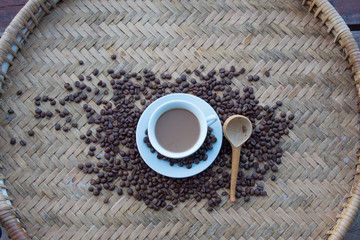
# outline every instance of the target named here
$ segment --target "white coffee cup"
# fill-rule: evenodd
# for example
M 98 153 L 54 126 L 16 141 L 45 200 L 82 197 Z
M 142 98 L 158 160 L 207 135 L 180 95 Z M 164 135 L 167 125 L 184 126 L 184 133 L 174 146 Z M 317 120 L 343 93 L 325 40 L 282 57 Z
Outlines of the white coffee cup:
M 186 157 L 192 154 L 198 150 L 201 146 L 206 138 L 208 126 L 209 126 L 218 120 L 218 116 L 216 115 L 205 116 L 203 112 L 195 105 L 187 101 L 179 100 L 174 100 L 165 103 L 159 106 L 152 114 L 149 121 L 148 126 L 148 135 L 150 142 L 156 151 L 162 155 L 169 158 L 177 159 Z M 200 128 L 200 133 L 198 138 L 195 144 L 190 148 L 182 152 L 173 152 L 169 151 L 161 146 L 158 141 L 155 134 L 155 126 L 158 120 L 162 115 L 164 113 L 173 109 L 184 109 L 192 113 L 196 117 L 199 122 Z

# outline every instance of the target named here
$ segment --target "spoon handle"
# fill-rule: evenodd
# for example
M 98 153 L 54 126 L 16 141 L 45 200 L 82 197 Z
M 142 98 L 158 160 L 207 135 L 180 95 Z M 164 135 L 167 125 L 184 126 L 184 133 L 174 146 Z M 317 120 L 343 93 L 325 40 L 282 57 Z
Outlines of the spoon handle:
M 236 184 L 238 173 L 239 164 L 240 156 L 241 146 L 237 147 L 232 147 L 232 164 L 231 173 L 230 192 L 230 202 L 235 202 L 235 194 Z

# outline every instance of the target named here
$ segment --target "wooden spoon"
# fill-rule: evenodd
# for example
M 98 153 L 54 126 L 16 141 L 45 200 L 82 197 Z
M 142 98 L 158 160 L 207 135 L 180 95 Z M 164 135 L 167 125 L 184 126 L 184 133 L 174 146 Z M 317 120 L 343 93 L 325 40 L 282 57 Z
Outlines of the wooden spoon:
M 231 172 L 230 195 L 230 202 L 235 202 L 235 191 L 239 165 L 241 147 L 252 134 L 252 125 L 250 121 L 247 117 L 240 115 L 233 115 L 226 120 L 223 126 L 224 135 L 231 145 L 232 147 L 232 167 Z

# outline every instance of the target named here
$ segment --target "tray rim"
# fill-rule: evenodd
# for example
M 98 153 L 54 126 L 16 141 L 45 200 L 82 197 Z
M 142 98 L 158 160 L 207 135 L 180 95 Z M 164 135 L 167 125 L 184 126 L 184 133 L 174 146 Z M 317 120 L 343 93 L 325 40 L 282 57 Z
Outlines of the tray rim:
M 9 79 L 7 75 L 8 70 L 13 64 L 13 60 L 16 56 L 17 52 L 22 49 L 31 33 L 32 33 L 43 17 L 51 12 L 61 0 L 29 0 L 14 18 L 5 31 L 0 40 L 0 97 L 6 90 L 5 82 Z M 359 100 L 360 98 L 360 52 L 359 47 L 346 23 L 336 10 L 328 0 L 302 0 L 301 4 L 308 8 L 308 12 L 314 13 L 314 18 L 320 18 L 321 24 L 327 26 L 327 33 L 334 35 L 334 42 L 339 45 L 338 49 L 344 53 L 344 59 L 348 61 L 348 66 L 350 73 L 354 80 L 354 84 L 358 92 Z M 343 239 L 354 220 L 360 207 L 360 156 L 354 170 L 354 180 L 350 192 L 345 196 L 346 202 L 342 211 L 338 216 L 334 227 L 327 232 L 329 239 Z M 4 176 L 0 176 L 0 222 L 12 239 L 30 239 L 29 235 L 21 224 L 19 215 L 11 204 L 11 198 L 7 195 L 6 186 L 4 182 Z M 6 224 L 15 221 L 20 224 Z

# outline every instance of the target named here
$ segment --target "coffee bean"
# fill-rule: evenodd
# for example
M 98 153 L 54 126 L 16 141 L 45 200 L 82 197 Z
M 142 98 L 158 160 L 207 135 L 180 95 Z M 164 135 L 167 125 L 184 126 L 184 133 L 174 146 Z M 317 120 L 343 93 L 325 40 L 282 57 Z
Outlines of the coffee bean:
M 200 66 L 200 69 L 204 69 L 205 67 L 202 63 Z
M 269 77 L 270 76 L 270 72 L 267 70 L 268 71 L 264 71 L 266 72 L 264 73 L 266 77 Z
M 172 211 L 173 210 L 173 206 L 171 205 L 167 205 L 166 208 L 167 211 Z
M 73 89 L 72 87 L 69 83 L 65 83 L 64 86 L 65 89 L 69 91 L 72 91 Z
M 25 146 L 27 145 L 26 141 L 22 140 L 20 140 L 20 145 Z
M 68 132 L 69 130 L 70 129 L 66 126 L 63 126 L 63 130 L 64 132 Z
M 11 109 L 9 109 L 8 112 L 9 114 L 13 114 L 15 112 Z
M 251 75 L 248 76 L 248 81 L 253 81 L 254 79 L 255 78 Z
M 123 190 L 119 188 L 117 191 L 117 193 L 120 197 L 123 193 Z
M 99 196 L 100 194 L 100 190 L 96 189 L 94 189 L 93 194 L 95 196 Z
M 273 172 L 277 172 L 278 171 L 278 167 L 275 165 L 274 164 L 271 168 L 271 169 Z
M 13 145 L 17 144 L 16 143 L 16 139 L 15 138 L 11 138 L 10 140 L 10 144 Z
M 92 135 L 92 131 L 90 130 L 89 129 L 86 133 L 87 136 L 91 136 Z
M 23 91 L 22 93 L 22 90 L 19 90 L 15 93 L 18 95 L 22 95 Z
M 275 181 L 276 180 L 276 176 L 274 175 L 272 175 L 271 178 L 272 181 Z
M 98 69 L 94 69 L 93 71 L 93 75 L 96 76 L 99 74 L 99 70 Z
M 114 54 L 112 54 L 111 57 L 112 60 L 115 60 L 116 59 L 116 55 Z
M 55 126 L 55 130 L 59 131 L 61 128 L 60 124 L 56 124 Z
M 79 64 L 82 65 L 84 64 L 84 61 L 83 60 L 79 60 Z
M 46 114 L 47 117 L 51 118 L 53 115 L 53 113 L 49 111 L 47 111 Z
M 85 79 L 83 75 L 82 74 L 78 76 L 78 78 L 81 82 L 82 81 Z
M 257 81 L 261 78 L 257 75 L 253 76 L 253 81 Z M 249 81 L 250 81 L 250 80 L 249 79 Z
M 28 133 L 29 136 L 34 136 L 34 131 L 33 130 L 29 130 Z
M 288 117 L 289 120 L 293 120 L 295 117 L 295 115 L 294 114 L 290 114 Z

